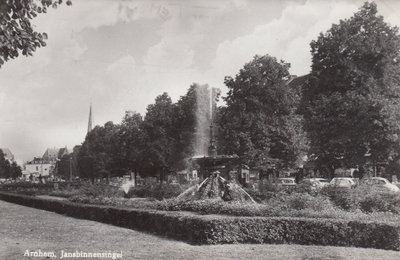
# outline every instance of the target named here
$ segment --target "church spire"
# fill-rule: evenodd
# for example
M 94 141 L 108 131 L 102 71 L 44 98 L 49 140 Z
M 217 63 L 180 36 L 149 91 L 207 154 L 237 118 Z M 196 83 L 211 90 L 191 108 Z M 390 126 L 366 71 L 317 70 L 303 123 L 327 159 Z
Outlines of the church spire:
M 89 117 L 88 124 L 88 128 L 87 133 L 89 133 L 92 129 L 92 122 L 93 124 L 92 120 L 93 122 L 92 117 L 92 103 L 90 103 Z

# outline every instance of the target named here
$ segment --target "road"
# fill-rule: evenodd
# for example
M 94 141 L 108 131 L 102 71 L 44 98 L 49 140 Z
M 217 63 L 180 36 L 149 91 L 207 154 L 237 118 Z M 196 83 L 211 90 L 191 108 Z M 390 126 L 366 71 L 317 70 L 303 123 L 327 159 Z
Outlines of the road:
M 0 201 L 0 259 L 10 260 L 47 259 L 100 259 L 98 258 L 61 258 L 63 251 L 69 253 L 80 251 L 87 253 L 122 253 L 122 259 L 305 259 L 400 259 L 400 252 L 371 249 L 313 246 L 287 245 L 252 245 L 248 244 L 230 245 L 193 246 L 183 242 L 168 239 L 150 234 L 91 221 L 77 219 L 45 211 Z M 27 253 L 38 252 L 44 253 L 49 254 L 53 252 L 56 257 L 51 258 L 27 256 Z

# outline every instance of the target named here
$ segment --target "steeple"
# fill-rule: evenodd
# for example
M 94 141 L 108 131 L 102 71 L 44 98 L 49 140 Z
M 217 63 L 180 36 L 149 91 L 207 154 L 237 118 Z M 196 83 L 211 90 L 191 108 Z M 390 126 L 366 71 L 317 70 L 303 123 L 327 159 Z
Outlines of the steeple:
M 88 122 L 88 128 L 87 133 L 89 133 L 92 129 L 92 122 L 93 124 L 92 120 L 93 122 L 92 117 L 92 103 L 90 103 L 89 117 Z

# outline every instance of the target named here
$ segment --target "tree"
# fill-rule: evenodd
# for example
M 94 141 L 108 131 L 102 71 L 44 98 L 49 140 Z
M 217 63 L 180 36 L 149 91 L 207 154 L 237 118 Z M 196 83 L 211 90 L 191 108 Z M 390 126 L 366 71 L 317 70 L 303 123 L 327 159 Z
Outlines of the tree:
M 13 161 L 10 166 L 9 177 L 15 180 L 16 178 L 17 180 L 17 178 L 22 176 L 22 170 L 20 166 L 14 161 Z
M 74 176 L 78 176 L 75 158 L 76 157 L 74 153 L 70 153 L 72 154 L 67 154 L 62 157 L 57 163 L 56 166 L 57 176 L 62 178 L 68 180 L 72 179 Z
M 20 166 L 14 161 L 11 162 L 5 158 L 5 155 L 1 149 L 0 150 L 0 178 L 11 178 L 15 180 L 17 178 L 21 176 L 22 176 L 22 171 Z
M 398 29 L 385 23 L 382 16 L 377 15 L 377 6 L 373 3 L 365 3 L 359 11 L 352 17 L 332 26 L 325 34 L 321 33 L 317 40 L 311 42 L 312 62 L 312 70 L 308 85 L 304 90 L 303 108 L 306 121 L 305 125 L 311 141 L 311 151 L 318 159 L 320 165 L 324 165 L 333 172 L 339 158 L 348 166 L 364 165 L 366 161 L 366 153 L 370 154 L 373 162 L 387 161 L 399 141 L 400 127 L 398 123 L 400 118 L 400 72 L 399 57 L 400 45 Z
M 174 155 L 173 154 L 176 143 L 175 142 L 173 130 L 173 120 L 174 106 L 171 99 L 166 92 L 155 99 L 155 103 L 148 106 L 146 114 L 143 123 L 143 131 L 144 149 L 142 155 L 145 158 L 144 163 L 144 174 L 149 175 L 154 175 L 159 174 L 161 183 L 164 179 L 164 177 L 169 170 L 173 162 Z
M 6 159 L 4 154 L 2 150 L 0 148 L 0 178 L 9 178 L 10 176 L 9 171 L 10 173 L 10 162 Z
M 30 20 L 37 16 L 38 13 L 47 13 L 47 8 L 51 7 L 55 8 L 64 1 L 60 0 L 2 0 L 0 4 L 0 68 L 4 63 L 6 61 L 18 57 L 20 50 L 24 56 L 32 55 L 36 48 L 46 46 L 45 40 L 48 38 L 46 33 L 39 33 L 34 30 Z M 67 0 L 65 4 L 70 5 L 73 3 L 69 0 Z
M 109 177 L 122 175 L 124 172 L 119 161 L 121 160 L 118 135 L 120 126 L 112 123 L 114 122 L 106 122 L 103 127 L 97 126 L 91 131 L 87 135 L 78 155 L 78 161 L 80 173 L 83 178 L 88 178 L 92 179 L 99 178 L 105 178 L 109 179 Z
M 255 167 L 259 167 L 265 170 L 273 165 L 282 168 L 288 168 L 295 167 L 296 162 L 304 153 L 306 141 L 302 126 L 302 117 L 296 113 L 300 98 L 288 83 L 290 76 L 288 71 L 290 64 L 278 61 L 274 58 L 265 54 L 265 56 L 255 56 L 253 60 L 245 65 L 235 77 L 225 77 L 225 83 L 229 89 L 226 99 L 227 108 L 220 109 L 219 121 L 220 127 L 220 142 L 224 152 L 238 154 L 246 164 Z
M 118 136 L 119 136 L 119 140 L 121 160 L 121 167 L 131 170 L 135 173 L 135 182 L 136 180 L 137 174 L 141 168 L 143 163 L 143 156 L 141 156 L 143 152 L 144 143 L 143 142 L 143 132 L 142 127 L 143 121 L 142 117 L 139 113 L 135 113 L 131 111 L 127 111 L 124 118 L 123 118 Z

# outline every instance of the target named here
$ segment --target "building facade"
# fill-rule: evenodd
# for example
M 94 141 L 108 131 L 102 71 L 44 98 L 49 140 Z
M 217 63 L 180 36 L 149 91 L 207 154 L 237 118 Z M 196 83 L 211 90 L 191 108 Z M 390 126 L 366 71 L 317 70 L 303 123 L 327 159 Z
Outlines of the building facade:
M 25 163 L 24 167 L 23 176 L 25 179 L 29 179 L 32 177 L 36 178 L 40 177 L 47 178 L 54 176 L 54 171 L 56 167 L 57 162 L 65 155 L 69 154 L 67 147 L 64 148 L 48 148 L 45 152 L 42 157 L 36 157 L 31 161 Z

